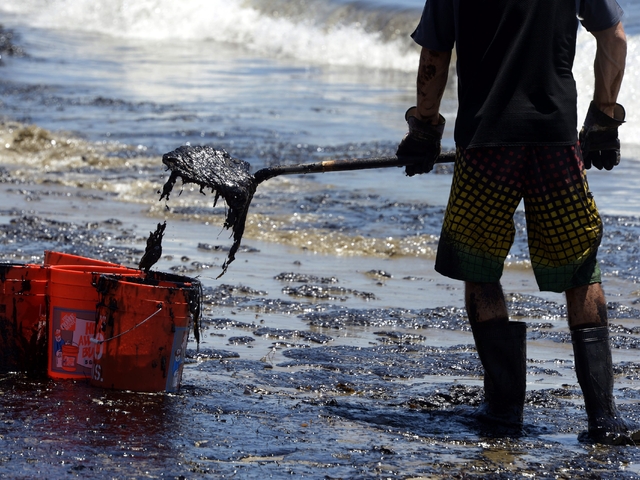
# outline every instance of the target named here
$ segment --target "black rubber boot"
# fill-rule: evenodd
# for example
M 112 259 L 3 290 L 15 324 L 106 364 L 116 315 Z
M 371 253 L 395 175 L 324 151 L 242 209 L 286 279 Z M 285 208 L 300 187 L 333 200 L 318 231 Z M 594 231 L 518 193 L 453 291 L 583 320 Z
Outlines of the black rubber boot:
M 485 372 L 484 378 L 485 398 L 484 402 L 473 414 L 474 418 L 488 425 L 496 426 L 503 429 L 507 429 L 510 433 L 520 431 L 523 425 L 523 412 L 526 390 L 526 324 L 522 322 L 494 323 L 483 324 L 483 322 L 471 324 L 477 350 Z
M 588 431 L 583 433 L 579 437 L 580 441 L 614 445 L 635 445 L 640 439 L 638 428 L 631 425 L 622 419 L 615 405 L 613 394 L 614 379 L 608 327 L 604 326 L 572 331 L 572 340 L 575 359 L 575 367 L 577 378 L 583 393 L 585 406 L 588 418 Z

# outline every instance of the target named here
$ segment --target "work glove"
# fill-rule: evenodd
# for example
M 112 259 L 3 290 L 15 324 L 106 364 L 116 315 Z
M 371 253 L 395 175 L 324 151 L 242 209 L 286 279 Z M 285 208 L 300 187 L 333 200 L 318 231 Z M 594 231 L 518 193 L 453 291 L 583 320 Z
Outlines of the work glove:
M 412 107 L 405 113 L 405 119 L 409 127 L 409 131 L 400 143 L 397 150 L 396 155 L 401 160 L 405 159 L 414 162 L 404 168 L 406 175 L 411 176 L 418 174 L 427 173 L 431 171 L 441 151 L 441 140 L 445 125 L 445 119 L 440 115 L 440 121 L 438 125 L 432 125 L 417 118 L 417 107 Z
M 603 168 L 610 170 L 620 162 L 620 142 L 618 136 L 618 127 L 624 123 L 625 111 L 621 104 L 617 104 L 614 108 L 614 118 L 610 117 L 598 109 L 593 101 L 590 105 L 582 128 L 579 134 L 579 139 L 584 163 L 586 169 L 590 169 L 592 165 L 600 170 Z

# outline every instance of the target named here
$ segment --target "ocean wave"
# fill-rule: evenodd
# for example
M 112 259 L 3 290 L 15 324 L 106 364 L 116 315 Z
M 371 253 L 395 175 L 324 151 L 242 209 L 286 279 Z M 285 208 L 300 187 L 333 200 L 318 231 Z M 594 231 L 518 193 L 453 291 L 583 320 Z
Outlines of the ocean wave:
M 405 0 L 398 2 L 335 0 L 224 0 L 138 0 L 134 2 L 123 0 L 3 0 L 0 10 L 17 16 L 27 24 L 42 28 L 72 29 L 93 32 L 111 36 L 159 42 L 186 41 L 215 42 L 237 44 L 260 55 L 298 59 L 315 64 L 348 66 L 407 71 L 415 71 L 418 57 L 418 49 L 409 36 L 419 22 L 422 0 Z M 625 12 L 624 22 L 629 36 L 631 64 L 640 42 L 640 8 L 634 0 L 620 0 Z
M 43 28 L 59 28 L 95 32 L 112 36 L 163 42 L 179 40 L 209 41 L 239 44 L 262 55 L 296 58 L 318 64 L 341 65 L 410 71 L 416 68 L 418 49 L 409 36 L 419 20 L 420 9 L 369 5 L 361 2 L 349 3 L 337 3 L 315 0 L 185 0 L 178 2 L 171 0 L 108 1 L 104 0 L 5 0 L 0 9 L 18 15 L 32 26 Z

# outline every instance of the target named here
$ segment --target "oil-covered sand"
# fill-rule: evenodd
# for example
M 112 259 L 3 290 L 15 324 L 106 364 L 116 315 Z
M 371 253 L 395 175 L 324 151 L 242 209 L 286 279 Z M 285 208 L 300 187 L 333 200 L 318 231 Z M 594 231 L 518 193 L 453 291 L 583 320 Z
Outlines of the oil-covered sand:
M 431 252 L 435 240 L 415 239 L 424 255 L 383 255 L 384 248 L 402 251 L 402 243 L 389 237 L 388 244 L 339 232 L 306 223 L 299 227 L 300 236 L 307 244 L 274 220 L 268 198 L 295 185 L 274 179 L 257 200 L 243 244 L 228 272 L 217 280 L 231 241 L 222 227 L 223 211 L 209 218 L 206 196 L 202 208 L 181 206 L 180 199 L 146 205 L 119 201 L 112 192 L 65 186 L 56 182 L 30 183 L 5 170 L 0 188 L 0 260 L 4 262 L 41 262 L 44 249 L 62 250 L 136 267 L 144 251 L 146 238 L 164 214 L 168 217 L 162 260 L 153 268 L 198 277 L 204 285 L 204 311 L 200 345 L 191 336 L 181 391 L 176 394 L 146 394 L 100 390 L 82 381 L 56 381 L 9 374 L 0 378 L 0 475 L 7 478 L 360 478 L 636 478 L 640 472 L 640 448 L 580 444 L 576 436 L 586 428 L 586 417 L 575 375 L 562 295 L 538 293 L 530 270 L 516 262 L 505 272 L 504 285 L 512 318 L 528 322 L 528 369 L 524 435 L 516 437 L 497 437 L 473 424 L 466 415 L 482 400 L 481 369 L 461 305 L 462 285 L 433 273 Z M 612 335 L 617 400 L 621 413 L 640 423 L 638 400 L 640 325 L 637 283 L 637 218 L 606 218 L 613 239 L 602 245 L 604 262 L 626 261 L 629 272 L 606 277 Z M 323 250 L 321 242 L 332 242 L 335 248 L 344 237 L 375 251 L 351 256 Z M 331 210 L 331 198 L 318 191 L 312 204 Z M 281 240 L 273 243 L 269 236 L 280 230 Z M 389 207 L 378 212 L 379 217 L 394 214 Z M 192 208 L 188 216 L 180 217 L 180 209 Z

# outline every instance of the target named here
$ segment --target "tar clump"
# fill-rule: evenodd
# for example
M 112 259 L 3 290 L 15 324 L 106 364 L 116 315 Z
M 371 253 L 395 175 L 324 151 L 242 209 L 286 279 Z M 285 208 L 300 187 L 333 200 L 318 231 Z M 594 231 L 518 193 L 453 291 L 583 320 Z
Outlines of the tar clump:
M 171 171 L 170 177 L 163 187 L 160 199 L 168 198 L 178 177 L 182 179 L 183 184 L 191 183 L 199 185 L 202 194 L 205 188 L 209 188 L 215 194 L 214 207 L 221 196 L 229 207 L 223 228 L 232 229 L 234 242 L 229 251 L 227 259 L 223 265 L 221 276 L 225 273 L 230 263 L 234 260 L 244 232 L 247 213 L 251 201 L 257 187 L 257 183 L 249 171 L 250 167 L 248 163 L 242 160 L 233 158 L 224 150 L 217 150 L 208 146 L 183 146 L 164 155 L 163 162 Z
M 147 240 L 145 251 L 139 263 L 139 268 L 147 273 L 150 271 L 151 267 L 157 263 L 160 259 L 162 254 L 162 241 L 166 227 L 166 222 L 158 223 L 155 231 L 150 233 L 150 235 Z

